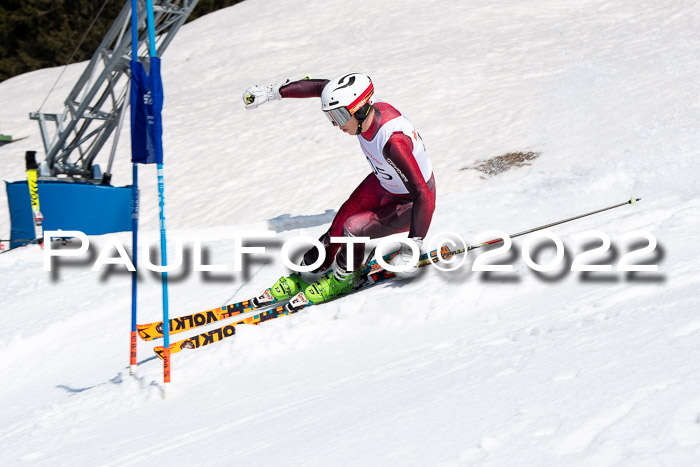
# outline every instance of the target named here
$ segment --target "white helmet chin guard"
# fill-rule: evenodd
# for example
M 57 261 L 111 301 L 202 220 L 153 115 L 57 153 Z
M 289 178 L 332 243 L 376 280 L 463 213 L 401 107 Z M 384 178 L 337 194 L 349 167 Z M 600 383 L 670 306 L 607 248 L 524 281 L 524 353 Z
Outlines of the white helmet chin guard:
M 340 126 L 344 125 L 354 114 L 360 124 L 366 119 L 374 101 L 373 97 L 374 89 L 371 79 L 365 75 L 357 73 L 349 73 L 337 77 L 329 81 L 324 88 L 321 95 L 322 109 L 331 122 L 335 125 Z

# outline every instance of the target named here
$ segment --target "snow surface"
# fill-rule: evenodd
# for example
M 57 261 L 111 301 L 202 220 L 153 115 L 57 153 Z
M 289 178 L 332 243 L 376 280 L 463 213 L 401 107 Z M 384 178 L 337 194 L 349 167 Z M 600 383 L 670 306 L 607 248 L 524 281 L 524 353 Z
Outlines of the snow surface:
M 329 125 L 315 101 L 275 101 L 250 113 L 239 100 L 247 85 L 304 76 L 329 77 L 350 70 L 372 75 L 379 97 L 392 103 L 418 125 L 434 164 L 439 196 L 430 236 L 452 230 L 474 243 L 478 233 L 492 229 L 513 233 L 638 197 L 644 201 L 553 228 L 566 246 L 568 265 L 577 252 L 576 235 L 595 228 L 611 236 L 614 251 L 600 260 L 613 265 L 633 246 L 620 238 L 635 229 L 650 232 L 659 241 L 656 250 L 639 261 L 660 265 L 657 273 L 577 273 L 562 269 L 537 275 L 519 255 L 525 236 L 514 241 L 513 273 L 476 273 L 470 269 L 476 254 L 457 272 L 430 271 L 414 282 L 390 284 L 259 326 L 239 326 L 235 338 L 173 357 L 172 398 L 162 400 L 162 366 L 150 349 L 156 344 L 140 342 L 137 375 L 129 378 L 130 276 L 121 267 L 91 272 L 97 251 L 44 273 L 42 249 L 34 245 L 0 255 L 2 321 L 0 332 L 0 465 L 480 465 L 691 466 L 700 463 L 700 275 L 698 157 L 700 142 L 700 4 L 691 0 L 624 0 L 379 1 L 363 4 L 337 0 L 247 1 L 185 25 L 164 56 L 166 187 L 166 212 L 170 238 L 185 238 L 187 266 L 170 275 L 170 310 L 173 317 L 249 298 L 285 272 L 275 245 L 268 245 L 268 261 L 251 262 L 245 274 L 192 272 L 191 239 L 202 238 L 210 263 L 232 266 L 234 234 L 270 229 L 281 239 L 320 234 L 327 228 L 328 210 L 336 210 L 369 169 L 355 140 Z M 42 149 L 37 125 L 26 116 L 38 108 L 62 69 L 44 69 L 0 83 L 1 132 L 26 139 L 0 148 L 2 179 L 24 179 L 24 151 Z M 541 152 L 532 164 L 489 178 L 463 168 L 508 152 Z M 142 167 L 142 236 L 158 241 L 156 171 Z M 160 276 L 143 270 L 139 292 L 140 323 L 159 319 Z M 42 110 L 58 111 L 85 64 L 70 65 Z M 127 128 L 118 150 L 113 181 L 117 186 L 130 183 Z M 9 222 L 3 190 L 0 232 L 9 236 Z M 542 264 L 554 255 L 547 248 L 537 258 Z M 91 237 L 91 245 L 106 245 L 108 237 Z M 129 233 L 116 235 L 129 246 Z

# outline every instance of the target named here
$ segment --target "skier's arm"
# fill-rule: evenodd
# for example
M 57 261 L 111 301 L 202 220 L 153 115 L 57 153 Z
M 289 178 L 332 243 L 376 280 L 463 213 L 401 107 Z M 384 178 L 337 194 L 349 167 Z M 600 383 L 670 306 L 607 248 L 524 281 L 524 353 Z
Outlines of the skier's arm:
M 291 82 L 280 87 L 279 92 L 282 98 L 302 98 L 321 97 L 322 90 L 329 81 L 330 80 L 318 79 L 304 79 L 297 81 Z
M 279 100 L 283 98 L 299 98 L 320 97 L 323 89 L 328 80 L 314 79 L 304 79 L 299 81 L 268 85 L 264 86 L 256 85 L 251 86 L 244 92 L 243 99 L 246 109 L 254 109 L 268 101 Z
M 425 237 L 429 228 L 435 205 L 435 197 L 433 192 L 428 186 L 423 177 L 420 169 L 412 153 L 413 145 L 411 138 L 404 133 L 398 132 L 392 135 L 384 146 L 383 153 L 388 163 L 393 165 L 413 200 L 412 218 L 408 238 Z

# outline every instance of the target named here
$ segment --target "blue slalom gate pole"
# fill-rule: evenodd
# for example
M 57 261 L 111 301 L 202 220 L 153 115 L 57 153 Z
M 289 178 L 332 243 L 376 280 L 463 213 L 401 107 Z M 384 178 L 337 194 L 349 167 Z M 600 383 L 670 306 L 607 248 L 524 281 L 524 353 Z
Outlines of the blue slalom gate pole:
M 163 318 L 164 350 L 163 356 L 164 368 L 164 382 L 165 388 L 164 395 L 167 399 L 169 395 L 170 371 L 170 344 L 168 299 L 167 266 L 167 252 L 166 231 L 164 209 L 164 172 L 162 164 L 158 164 L 158 181 L 160 217 L 161 251 L 161 265 L 163 266 L 162 277 Z
M 132 251 L 134 270 L 132 273 L 132 309 L 130 367 L 130 374 L 134 375 L 137 365 L 137 293 L 138 271 L 137 273 L 138 230 L 139 201 L 138 178 L 138 165 L 134 163 L 132 166 Z
M 150 59 L 149 73 L 145 71 L 143 64 L 138 59 L 138 0 L 132 0 L 132 60 L 130 64 L 131 74 L 131 94 L 132 161 L 134 165 L 134 190 L 132 195 L 137 217 L 138 211 L 137 163 L 157 164 L 160 218 L 163 319 L 165 324 L 163 332 L 164 336 L 164 395 L 167 399 L 169 394 L 170 372 L 170 334 L 168 306 L 167 265 L 167 246 L 164 207 L 164 180 L 162 138 L 162 112 L 163 98 L 161 74 L 161 63 L 156 51 L 153 4 L 153 0 L 146 0 L 146 7 L 148 42 L 148 51 Z M 132 336 L 136 334 L 136 279 L 133 280 L 132 291 L 133 302 L 132 309 Z M 133 235 L 134 257 L 136 259 L 137 230 L 138 226 L 135 222 Z M 135 342 L 132 341 L 132 358 L 135 358 Z
M 152 0 L 146 0 L 147 14 L 147 21 L 149 40 L 149 53 L 150 57 L 156 57 L 157 53 L 155 43 L 154 15 L 153 10 L 153 4 Z
M 164 350 L 163 358 L 164 368 L 164 397 L 168 398 L 169 394 L 170 374 L 170 339 L 168 299 L 167 268 L 167 249 L 166 232 L 164 208 L 165 203 L 164 198 L 164 171 L 162 161 L 157 164 L 158 178 L 158 188 L 159 194 L 161 247 L 162 285 L 163 318 Z M 146 6 L 149 43 L 149 54 L 152 59 L 158 56 L 155 43 L 155 35 L 153 5 L 152 0 L 146 0 Z
M 138 176 L 138 165 L 132 162 L 132 246 L 133 264 L 135 269 L 132 273 L 132 311 L 130 343 L 130 375 L 134 375 L 137 365 L 137 285 L 138 263 L 137 259 L 138 241 L 138 211 L 139 207 Z M 132 0 L 132 16 L 131 20 L 132 36 L 132 61 L 138 61 L 138 23 L 137 19 L 138 11 L 137 0 Z

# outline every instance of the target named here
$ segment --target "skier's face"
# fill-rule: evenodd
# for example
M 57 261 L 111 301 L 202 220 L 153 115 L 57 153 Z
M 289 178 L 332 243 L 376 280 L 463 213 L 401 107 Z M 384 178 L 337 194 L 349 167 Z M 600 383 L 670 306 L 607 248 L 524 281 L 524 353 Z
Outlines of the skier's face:
M 357 118 L 353 115 L 345 124 L 339 127 L 342 131 L 351 135 L 356 135 L 358 130 L 358 122 Z

